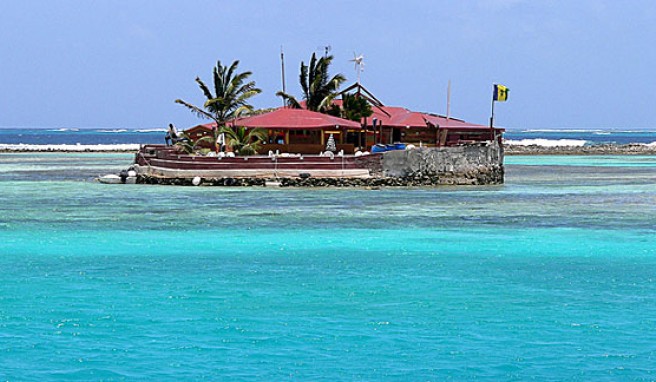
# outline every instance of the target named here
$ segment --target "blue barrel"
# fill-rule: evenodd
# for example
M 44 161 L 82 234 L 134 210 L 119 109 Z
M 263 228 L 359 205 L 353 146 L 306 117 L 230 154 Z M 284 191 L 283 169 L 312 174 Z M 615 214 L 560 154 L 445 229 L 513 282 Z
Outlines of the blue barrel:
M 373 153 L 379 153 L 383 152 L 388 151 L 388 149 L 385 145 L 379 144 L 377 144 L 372 146 L 371 151 Z

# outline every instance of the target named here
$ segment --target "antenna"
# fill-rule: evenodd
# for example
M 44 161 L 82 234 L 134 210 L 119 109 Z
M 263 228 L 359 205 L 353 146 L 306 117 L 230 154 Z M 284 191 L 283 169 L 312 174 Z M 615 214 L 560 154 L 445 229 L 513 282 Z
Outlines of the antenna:
M 320 49 L 324 50 L 324 57 L 327 57 L 332 49 L 331 45 L 327 45 L 325 46 L 321 46 L 316 49 Z
M 284 58 L 283 46 L 281 44 L 280 53 L 281 64 L 282 84 L 282 89 L 283 93 L 286 93 L 285 77 Z M 283 106 L 285 106 L 285 100 L 283 97 Z
M 354 62 L 354 69 L 356 70 L 357 78 L 357 83 L 360 84 L 361 80 L 361 74 L 364 69 L 364 58 L 363 54 L 357 55 L 354 51 L 354 58 L 348 61 L 353 62 Z

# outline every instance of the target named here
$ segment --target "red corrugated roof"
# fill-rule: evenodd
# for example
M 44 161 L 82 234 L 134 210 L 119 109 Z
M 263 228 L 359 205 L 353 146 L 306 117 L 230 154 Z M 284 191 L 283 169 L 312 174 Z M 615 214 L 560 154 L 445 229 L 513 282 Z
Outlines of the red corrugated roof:
M 425 114 L 427 120 L 431 125 L 446 129 L 463 129 L 467 130 L 484 129 L 489 129 L 490 127 L 488 126 L 470 123 L 459 119 L 450 118 L 448 119 L 444 116 L 429 114 Z M 500 128 L 494 128 L 497 130 L 505 130 Z
M 345 127 L 352 129 L 361 129 L 361 123 L 303 109 L 280 108 L 273 111 L 263 114 L 238 119 L 229 123 L 231 125 L 253 128 L 280 129 L 290 129 L 294 130 L 307 129 L 315 129 Z
M 281 107 L 271 112 L 254 116 L 237 119 L 236 126 L 259 127 L 271 129 L 306 129 L 333 128 L 337 126 L 355 129 L 361 128 L 359 123 L 332 116 L 303 109 L 296 109 Z M 489 129 L 489 126 L 470 123 L 462 120 L 433 114 L 411 111 L 402 107 L 388 106 L 372 107 L 373 114 L 367 118 L 367 125 L 371 126 L 374 117 L 385 127 L 410 127 L 421 128 L 429 125 L 447 129 L 463 129 L 467 130 L 484 129 Z M 211 129 L 217 125 L 213 122 L 197 126 L 202 126 Z M 341 105 L 341 100 L 334 100 L 335 104 Z
M 372 125 L 374 117 L 378 120 L 378 124 L 382 124 L 383 127 L 394 127 L 398 128 L 403 127 L 419 127 L 417 128 L 427 127 L 427 122 L 424 113 L 414 112 L 402 107 L 384 106 L 378 107 L 372 106 L 373 115 L 367 118 L 368 125 Z

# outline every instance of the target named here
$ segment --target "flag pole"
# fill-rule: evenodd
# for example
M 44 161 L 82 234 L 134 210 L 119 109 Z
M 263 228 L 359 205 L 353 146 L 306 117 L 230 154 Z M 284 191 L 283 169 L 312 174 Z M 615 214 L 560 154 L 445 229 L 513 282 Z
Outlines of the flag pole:
M 495 102 L 494 97 L 495 99 L 495 94 L 496 89 L 494 89 L 493 92 L 491 109 L 490 126 L 491 130 L 493 128 L 494 120 L 494 108 Z

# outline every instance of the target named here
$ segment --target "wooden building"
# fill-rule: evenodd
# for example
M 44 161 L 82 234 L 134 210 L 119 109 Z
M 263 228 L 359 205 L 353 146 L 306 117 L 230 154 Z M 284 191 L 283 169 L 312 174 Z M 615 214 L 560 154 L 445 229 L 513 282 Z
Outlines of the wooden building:
M 331 135 L 335 141 L 338 151 L 344 150 L 345 154 L 351 154 L 358 150 L 370 150 L 373 145 L 401 143 L 427 147 L 452 146 L 479 143 L 496 140 L 501 144 L 502 129 L 469 123 L 462 120 L 429 113 L 412 111 L 402 107 L 386 106 L 360 84 L 354 84 L 341 93 L 351 92 L 357 97 L 364 97 L 372 107 L 373 114 L 359 122 L 352 121 L 325 114 L 302 109 L 281 107 L 269 112 L 230 121 L 227 126 L 240 126 L 248 128 L 262 128 L 267 130 L 267 138 L 260 150 L 260 154 L 272 151 L 307 154 L 316 154 L 326 150 L 326 143 Z M 214 123 L 195 126 L 185 131 L 190 138 L 195 140 L 213 134 Z M 342 100 L 336 99 L 333 104 L 342 106 Z

